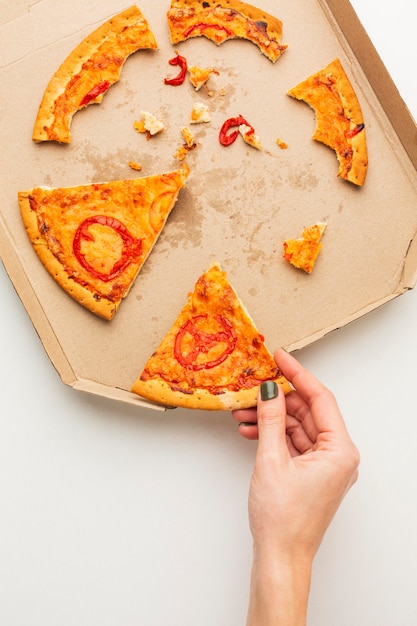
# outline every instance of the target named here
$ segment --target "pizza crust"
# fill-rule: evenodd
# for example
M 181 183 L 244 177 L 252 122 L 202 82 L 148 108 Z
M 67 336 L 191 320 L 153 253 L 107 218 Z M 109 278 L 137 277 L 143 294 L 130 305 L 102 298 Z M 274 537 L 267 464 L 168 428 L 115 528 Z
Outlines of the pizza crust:
M 190 170 L 184 165 L 180 170 L 152 176 L 122 181 L 116 181 L 58 189 L 36 188 L 17 193 L 22 219 L 29 239 L 42 264 L 63 290 L 80 304 L 95 314 L 107 320 L 111 320 L 129 291 L 155 244 L 177 200 L 180 190 L 184 185 Z M 43 204 L 41 216 L 31 205 L 31 198 L 35 197 L 48 201 L 48 194 L 59 193 L 64 202 L 70 204 L 76 195 L 78 200 L 72 205 L 71 218 L 77 227 L 84 219 L 103 214 L 111 219 L 115 218 L 124 224 L 126 220 L 136 239 L 141 239 L 141 253 L 137 260 L 132 260 L 119 276 L 105 283 L 91 275 L 79 264 L 73 251 L 74 223 L 66 222 L 61 210 L 61 205 L 51 201 L 50 213 Z M 79 209 L 80 199 L 90 194 L 94 197 L 95 192 L 104 199 L 101 205 L 83 200 Z M 102 257 L 109 256 L 109 249 L 103 248 L 100 252 Z M 50 230 L 56 226 L 56 233 L 52 236 Z M 113 193 L 114 200 L 110 199 L 109 190 Z M 59 224 L 56 220 L 55 214 L 59 215 Z M 51 249 L 56 244 L 57 250 Z M 59 232 L 64 235 L 59 238 Z
M 103 297 L 97 299 L 92 292 L 80 285 L 69 277 L 62 265 L 49 249 L 44 238 L 40 235 L 36 213 L 31 208 L 29 198 L 30 192 L 23 192 L 19 194 L 19 203 L 23 221 L 28 237 L 32 244 L 37 255 L 45 268 L 63 290 L 81 305 L 89 310 L 93 313 L 107 320 L 111 320 L 116 312 L 120 304 Z
M 282 32 L 282 22 L 277 18 L 248 3 L 237 0 L 204 1 L 200 0 L 172 0 L 170 8 L 167 15 L 172 45 L 190 38 L 203 35 L 218 45 L 229 39 L 239 38 L 251 41 L 274 63 L 287 48 L 287 44 L 281 44 Z M 210 29 L 210 25 L 216 27 Z
M 187 302 L 158 347 L 148 360 L 141 374 L 133 384 L 131 390 L 144 398 L 162 405 L 205 410 L 231 410 L 256 406 L 258 390 L 264 380 L 276 380 L 286 394 L 293 388 L 281 373 L 246 308 L 227 279 L 226 275 L 217 263 L 213 263 L 208 270 L 199 277 L 192 292 L 188 294 Z
M 207 389 L 196 388 L 192 393 L 188 394 L 171 388 L 170 385 L 163 380 L 159 379 L 144 381 L 138 379 L 130 390 L 138 395 L 158 404 L 164 405 L 168 407 L 194 409 L 200 410 L 227 411 L 248 408 L 256 406 L 258 394 L 259 386 L 234 392 L 226 391 L 220 394 L 216 395 L 211 394 Z M 278 383 L 286 395 L 294 389 L 282 375 L 274 380 Z
M 339 169 L 338 176 L 361 187 L 365 182 L 368 164 L 368 159 L 365 126 L 361 107 L 354 89 L 349 80 L 339 59 L 335 59 L 323 69 L 312 75 L 287 92 L 289 96 L 305 102 L 315 111 L 316 119 L 316 127 L 312 138 L 323 143 L 335 150 L 339 163 Z
M 56 141 L 70 144 L 71 138 L 70 128 L 73 115 L 87 104 L 100 103 L 107 88 L 119 80 L 123 66 L 128 56 L 140 49 L 157 49 L 157 43 L 144 16 L 136 6 L 132 6 L 103 24 L 84 39 L 68 56 L 52 77 L 44 93 L 37 115 L 32 136 L 33 142 Z M 100 93 L 85 104 L 80 104 L 90 91 L 100 83 L 106 87 L 105 91 Z M 86 71 L 86 66 L 100 51 L 102 60 L 98 59 L 96 64 Z M 130 42 L 128 36 L 129 29 L 136 30 L 134 43 Z M 113 59 L 106 47 L 110 48 L 114 44 L 118 53 L 113 55 Z M 79 87 L 73 83 L 81 77 L 83 82 L 79 82 Z M 116 43 L 117 37 L 121 40 Z

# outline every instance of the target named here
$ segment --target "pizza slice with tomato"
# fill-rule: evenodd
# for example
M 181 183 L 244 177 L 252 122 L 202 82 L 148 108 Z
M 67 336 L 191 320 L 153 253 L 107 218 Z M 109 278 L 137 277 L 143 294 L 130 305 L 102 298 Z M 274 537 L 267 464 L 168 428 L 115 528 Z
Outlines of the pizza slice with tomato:
M 100 103 L 110 86 L 119 80 L 123 66 L 129 56 L 140 49 L 157 49 L 157 43 L 146 19 L 137 6 L 132 6 L 104 23 L 84 39 L 68 56 L 52 77 L 43 95 L 36 118 L 32 138 L 35 142 L 54 141 L 70 144 L 71 138 L 70 128 L 73 115 L 79 110 L 92 103 Z
M 275 380 L 287 394 L 292 388 L 278 368 L 261 335 L 223 270 L 214 262 L 207 271 L 200 276 L 183 309 L 159 346 L 146 363 L 142 372 L 133 385 L 132 391 L 144 398 L 163 405 L 206 410 L 228 410 L 256 406 L 259 385 L 265 380 Z
M 56 282 L 74 299 L 93 313 L 107 320 L 112 319 L 154 246 L 177 199 L 180 190 L 184 185 L 189 171 L 187 165 L 179 170 L 147 177 L 61 188 L 37 187 L 17 194 L 24 225 L 29 238 L 39 258 Z
M 193 37 L 203 36 L 219 45 L 230 39 L 242 39 L 250 41 L 256 45 L 265 56 L 274 62 L 281 56 L 288 46 L 281 43 L 282 33 L 282 24 L 281 20 L 250 4 L 237 0 L 172 0 L 167 16 L 170 33 L 171 43 L 175 44 Z

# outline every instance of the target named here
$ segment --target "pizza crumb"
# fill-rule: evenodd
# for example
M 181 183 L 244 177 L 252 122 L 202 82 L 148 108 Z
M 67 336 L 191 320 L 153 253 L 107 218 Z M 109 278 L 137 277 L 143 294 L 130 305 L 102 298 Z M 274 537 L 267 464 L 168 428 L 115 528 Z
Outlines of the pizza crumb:
M 196 102 L 193 106 L 191 113 L 191 117 L 190 122 L 191 124 L 206 123 L 210 122 L 211 118 L 208 106 L 200 102 Z
M 160 121 L 156 117 L 150 113 L 146 111 L 141 111 L 141 120 L 134 122 L 134 128 L 140 133 L 147 133 L 147 139 L 149 139 L 155 135 L 161 133 L 165 129 L 165 125 Z
M 284 141 L 279 138 L 277 138 L 276 141 L 276 143 L 280 149 L 286 149 L 288 148 L 288 144 L 284 142 Z
M 186 145 L 190 150 L 194 145 L 195 147 L 194 137 L 190 130 L 186 127 L 183 127 L 181 130 L 182 135 L 184 139 Z
M 136 171 L 140 171 L 142 170 L 142 166 L 140 163 L 132 161 L 128 161 L 130 162 L 128 164 L 130 168 Z
M 195 142 L 194 137 L 188 127 L 184 127 L 180 130 L 182 135 L 185 143 L 178 148 L 173 157 L 180 160 L 180 161 L 184 160 L 188 153 L 195 148 L 196 148 L 197 144 Z
M 195 66 L 191 66 L 188 68 L 189 74 L 189 78 L 191 83 L 194 87 L 196 91 L 200 90 L 203 85 L 205 85 L 212 74 L 219 75 L 219 72 L 213 68 L 202 68 Z
M 284 259 L 297 268 L 303 270 L 309 274 L 311 273 L 322 247 L 320 240 L 326 227 L 326 223 L 322 222 L 318 222 L 312 226 L 304 228 L 301 238 L 293 239 L 288 239 L 283 242 L 284 254 Z
M 262 145 L 259 137 L 251 126 L 242 123 L 239 127 L 239 131 L 243 138 L 246 143 L 251 146 L 259 150 L 262 150 Z

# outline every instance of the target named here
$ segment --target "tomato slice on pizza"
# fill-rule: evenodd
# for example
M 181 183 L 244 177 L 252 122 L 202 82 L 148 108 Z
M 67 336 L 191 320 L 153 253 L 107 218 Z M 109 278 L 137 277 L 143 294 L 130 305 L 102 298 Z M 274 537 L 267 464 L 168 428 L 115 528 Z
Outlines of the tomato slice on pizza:
M 70 128 L 73 115 L 79 110 L 92 103 L 100 103 L 109 87 L 120 79 L 122 68 L 127 58 L 139 49 L 157 49 L 157 42 L 144 16 L 136 6 L 132 6 L 103 24 L 82 41 L 70 54 L 56 72 L 48 84 L 40 104 L 34 127 L 32 138 L 35 142 L 54 141 L 70 144 L 71 138 Z
M 274 63 L 289 46 L 281 43 L 282 31 L 282 22 L 277 18 L 250 4 L 236 0 L 172 0 L 167 16 L 170 33 L 171 43 L 175 44 L 193 37 L 204 36 L 218 45 L 229 39 L 245 39 L 257 45 L 261 52 Z
M 365 127 L 361 107 L 355 92 L 339 59 L 334 61 L 287 92 L 289 96 L 305 102 L 315 111 L 316 125 L 314 139 L 325 144 L 335 151 L 339 162 L 339 177 L 359 186 L 364 184 L 367 172 L 368 160 Z
M 228 410 L 256 406 L 259 385 L 266 380 L 276 380 L 287 394 L 292 388 L 278 368 L 272 356 L 265 346 L 265 342 L 220 266 L 214 263 L 197 281 L 193 292 L 188 295 L 188 300 L 172 327 L 147 362 L 141 374 L 133 385 L 132 391 L 144 398 L 164 405 L 207 410 Z
M 53 278 L 66 292 L 83 306 L 104 319 L 112 319 L 121 302 L 127 295 L 135 279 L 157 240 L 175 203 L 188 175 L 188 169 L 185 165 L 181 170 L 140 178 L 61 188 L 38 187 L 18 193 L 18 197 L 22 218 L 29 238 L 39 258 Z

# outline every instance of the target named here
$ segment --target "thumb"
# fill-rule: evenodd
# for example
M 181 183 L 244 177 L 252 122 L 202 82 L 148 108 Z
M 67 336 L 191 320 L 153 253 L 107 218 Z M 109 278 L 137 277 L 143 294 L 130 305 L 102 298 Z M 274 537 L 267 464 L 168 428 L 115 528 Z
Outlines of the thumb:
M 261 384 L 258 394 L 257 412 L 258 430 L 258 454 L 280 459 L 287 459 L 289 455 L 286 438 L 286 409 L 285 394 L 275 381 L 266 381 Z

